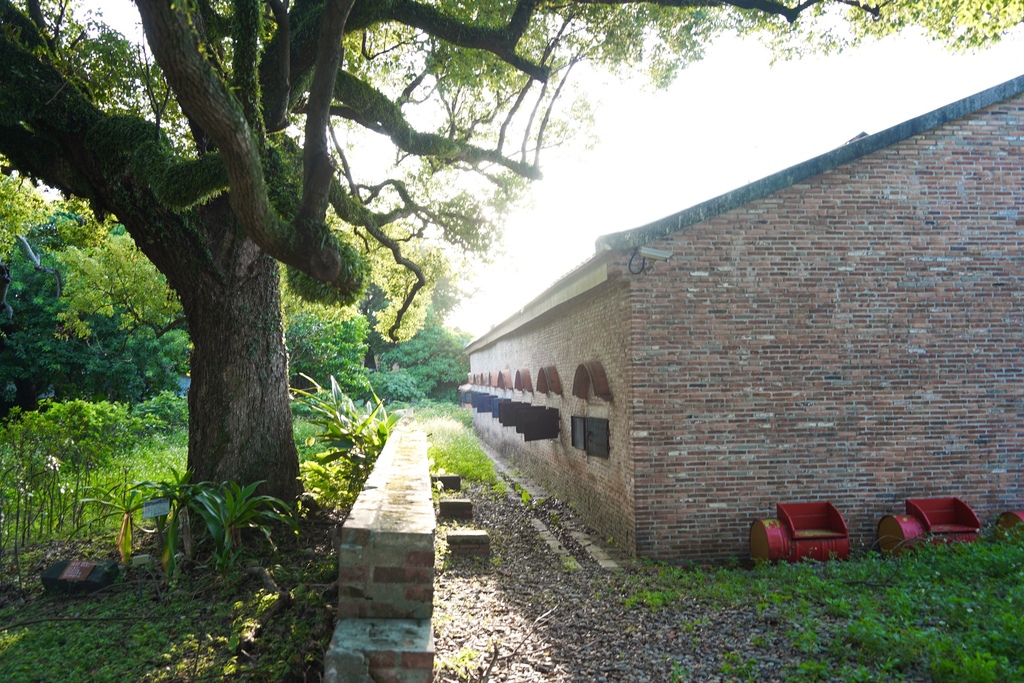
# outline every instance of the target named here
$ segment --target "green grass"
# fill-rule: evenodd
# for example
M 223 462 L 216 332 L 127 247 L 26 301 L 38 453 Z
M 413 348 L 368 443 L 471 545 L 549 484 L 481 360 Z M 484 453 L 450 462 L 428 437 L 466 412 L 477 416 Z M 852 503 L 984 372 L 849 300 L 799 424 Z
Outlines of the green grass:
M 148 568 L 131 569 L 123 581 L 95 595 L 75 597 L 40 593 L 36 585 L 23 604 L 9 603 L 0 608 L 0 668 L 5 682 L 53 680 L 129 681 L 220 680 L 226 677 L 260 681 L 280 680 L 318 669 L 333 620 L 331 607 L 315 586 L 329 584 L 337 570 L 328 551 L 319 556 L 295 551 L 294 543 L 284 544 L 278 554 L 263 548 L 257 559 L 269 568 L 276 583 L 291 594 L 292 604 L 275 615 L 251 645 L 238 645 L 276 599 L 256 579 L 237 570 L 225 577 L 197 566 L 186 572 L 171 589 L 163 585 Z M 80 545 L 74 549 L 78 557 L 93 551 Z
M 244 535 L 242 563 L 223 574 L 212 567 L 209 538 L 204 541 L 201 520 L 192 520 L 198 543 L 195 562 L 185 561 L 174 584 L 167 586 L 156 567 L 130 567 L 116 585 L 90 596 L 68 596 L 44 593 L 38 576 L 41 570 L 63 559 L 116 560 L 115 520 L 86 525 L 70 540 L 67 533 L 32 541 L 0 556 L 0 677 L 5 682 L 53 680 L 111 681 L 250 680 L 315 680 L 321 672 L 323 652 L 333 627 L 333 609 L 324 590 L 337 576 L 328 531 L 337 520 L 318 519 L 302 523 L 298 538 L 283 526 L 273 528 L 276 550 L 258 533 Z M 187 455 L 187 435 L 184 430 L 166 435 L 155 435 L 138 443 L 131 453 L 117 453 L 95 480 L 116 482 L 167 479 L 172 467 L 183 471 Z M 267 568 L 275 583 L 290 594 L 290 604 L 274 614 L 250 644 L 244 642 L 277 598 L 258 579 L 241 568 L 250 561 Z M 134 554 L 159 555 L 153 534 L 136 534 Z M 153 528 L 151 519 L 143 526 Z
M 777 620 L 779 632 L 808 659 L 788 673 L 793 680 L 896 681 L 923 675 L 938 683 L 965 681 L 981 683 L 1024 680 L 1024 539 L 1020 537 L 1004 540 L 989 539 L 973 544 L 924 546 L 895 559 L 872 554 L 850 562 L 762 565 L 753 570 L 717 568 L 683 568 L 652 566 L 624 587 L 623 598 L 627 606 L 660 609 L 672 606 L 677 600 L 694 598 L 714 606 L 754 609 Z M 748 674 L 745 662 L 725 662 L 731 670 L 722 672 L 742 680 Z
M 461 476 L 465 481 L 495 484 L 498 480 L 493 464 L 483 450 L 477 437 L 472 429 L 472 415 L 471 410 L 450 404 L 433 404 L 426 408 L 417 408 L 414 415 L 418 428 L 428 435 L 431 474 L 452 474 Z
M 154 435 L 139 443 L 133 452 L 115 459 L 115 467 L 123 467 L 128 473 L 128 481 L 158 481 L 166 479 L 171 475 L 171 468 L 181 472 L 186 468 L 188 443 L 187 430 L 182 429 L 163 435 Z

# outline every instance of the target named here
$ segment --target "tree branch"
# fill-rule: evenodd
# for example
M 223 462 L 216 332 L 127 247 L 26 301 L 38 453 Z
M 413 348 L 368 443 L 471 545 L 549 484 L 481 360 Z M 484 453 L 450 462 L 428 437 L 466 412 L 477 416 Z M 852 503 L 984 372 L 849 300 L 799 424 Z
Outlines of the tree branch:
M 56 297 L 60 298 L 62 294 L 62 278 L 60 272 L 55 269 L 47 267 L 42 265 L 41 260 L 35 253 L 27 240 L 22 234 L 17 237 L 23 253 L 28 260 L 32 262 L 36 271 L 54 275 L 56 283 Z
M 539 166 L 539 157 L 543 142 L 544 134 L 549 123 L 551 114 L 565 84 L 574 66 L 579 63 L 580 57 L 574 57 L 570 62 L 553 95 L 548 107 L 545 112 L 538 130 L 537 141 L 536 147 L 534 151 L 534 166 Z
M 743 10 L 752 10 L 783 17 L 789 23 L 796 21 L 800 14 L 811 7 L 828 0 L 806 0 L 795 6 L 789 6 L 774 0 L 574 0 L 581 4 L 610 5 L 649 4 L 663 7 L 680 8 L 733 7 Z M 838 1 L 867 11 L 871 14 L 877 16 L 879 9 L 875 7 L 870 7 L 851 0 L 838 0 Z
M 263 60 L 274 65 L 272 81 L 264 87 L 273 92 L 267 93 L 267 104 L 265 108 L 265 124 L 270 132 L 282 130 L 287 126 L 288 118 L 289 99 L 291 94 L 290 77 L 291 62 L 290 58 L 291 44 L 291 34 L 287 0 L 266 0 L 272 11 L 277 28 L 274 38 L 267 46 L 268 56 L 272 54 L 273 60 Z
M 9 289 L 13 279 L 10 273 L 10 269 L 0 259 L 0 314 L 7 318 L 8 323 L 13 321 L 13 308 L 7 303 L 6 298 Z
M 39 0 L 28 0 L 27 5 L 29 16 L 36 27 L 41 32 L 45 31 L 46 27 L 46 22 L 41 10 L 41 6 Z
M 342 286 L 343 271 L 339 247 L 322 224 L 296 224 L 290 227 L 277 216 L 270 203 L 262 167 L 261 150 L 241 108 L 201 53 L 182 2 L 172 5 L 162 0 L 137 0 L 146 35 L 157 60 L 174 90 L 184 112 L 195 120 L 209 134 L 221 153 L 231 191 L 229 197 L 232 209 L 245 233 L 266 253 L 328 285 Z
M 258 64 L 260 60 L 260 51 L 259 38 L 262 31 L 262 23 L 261 0 L 234 0 L 233 43 L 232 69 L 231 74 L 232 91 L 241 101 L 242 110 L 253 134 L 259 140 L 263 139 L 264 127 L 260 108 L 258 78 Z
M 389 4 L 388 18 L 423 31 L 432 36 L 458 46 L 490 52 L 513 67 L 542 82 L 546 81 L 549 75 L 548 67 L 533 63 L 515 53 L 515 49 L 526 30 L 539 4 L 539 0 L 519 0 L 507 25 L 502 27 L 470 26 L 463 21 L 446 15 L 434 6 L 419 3 L 412 0 L 396 0 Z
M 399 308 L 394 322 L 386 334 L 393 340 L 398 342 L 398 333 L 403 319 L 419 291 L 426 285 L 426 278 L 420 266 L 403 255 L 399 243 L 388 236 L 381 226 L 386 223 L 381 222 L 378 216 L 366 208 L 356 195 L 346 195 L 339 182 L 332 183 L 331 196 L 331 204 L 336 212 L 343 220 L 363 228 L 379 243 L 390 251 L 396 263 L 404 267 L 415 276 L 416 280 L 407 291 Z
M 232 192 L 232 205 L 250 237 L 267 251 L 276 251 L 282 246 L 279 227 L 269 205 L 260 162 L 260 155 L 250 128 L 238 104 L 200 53 L 196 40 L 189 27 L 189 19 L 182 10 L 160 0 L 138 0 L 138 6 L 147 38 L 160 65 L 176 93 L 184 111 L 209 133 L 222 152 Z
M 407 153 L 447 161 L 461 161 L 471 164 L 484 162 L 497 164 L 527 178 L 538 179 L 542 176 L 536 166 L 508 158 L 496 150 L 485 149 L 443 136 L 416 131 L 406 120 L 399 106 L 394 103 L 381 93 L 353 75 L 339 70 L 334 96 L 345 104 L 330 107 L 331 114 L 351 120 L 371 130 L 388 136 L 399 149 Z
M 355 0 L 327 0 L 322 20 L 317 59 L 306 112 L 305 143 L 303 154 L 303 193 L 296 219 L 298 224 L 323 222 L 326 210 L 329 192 L 334 173 L 327 142 L 327 131 L 330 121 L 330 109 L 333 92 L 342 56 L 342 39 L 347 19 Z

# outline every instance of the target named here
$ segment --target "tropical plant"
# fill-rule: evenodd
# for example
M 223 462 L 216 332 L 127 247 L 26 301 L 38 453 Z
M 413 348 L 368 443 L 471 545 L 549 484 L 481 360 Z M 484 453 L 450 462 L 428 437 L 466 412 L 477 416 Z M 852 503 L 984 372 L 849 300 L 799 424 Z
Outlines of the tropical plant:
M 200 488 L 190 483 L 193 474 L 191 470 L 185 470 L 179 473 L 174 467 L 170 468 L 172 477 L 170 481 L 154 482 L 144 482 L 140 486 L 155 496 L 166 498 L 170 504 L 168 514 L 156 517 L 155 522 L 162 539 L 161 564 L 168 579 L 174 579 L 177 567 L 177 554 L 180 545 L 186 558 L 193 558 L 193 541 L 189 510 Z
M 361 489 L 393 430 L 404 415 L 402 411 L 387 412 L 382 401 L 374 395 L 374 401 L 359 405 L 343 392 L 334 377 L 331 377 L 331 390 L 326 390 L 309 377 L 315 391 L 296 391 L 300 402 L 313 414 L 309 421 L 319 427 L 320 432 L 307 438 L 307 446 L 320 445 L 323 449 L 301 464 L 300 469 L 307 487 L 319 500 L 337 504 L 351 500 Z
M 217 486 L 199 484 L 189 505 L 203 518 L 212 543 L 215 565 L 218 571 L 224 572 L 237 563 L 242 551 L 241 531 L 248 528 L 257 529 L 271 542 L 271 523 L 283 523 L 297 533 L 298 525 L 290 507 L 278 498 L 266 495 L 254 495 L 256 488 L 264 482 L 253 482 L 243 487 L 234 482 L 227 482 Z
M 120 516 L 120 528 L 116 542 L 116 547 L 118 551 L 123 565 L 129 565 L 132 556 L 133 532 L 135 528 L 135 514 L 142 510 L 145 500 L 142 490 L 136 485 L 130 486 L 125 483 L 118 483 L 106 489 L 96 489 L 102 495 L 95 497 L 82 499 L 82 503 L 95 503 L 111 510 L 105 515 L 100 516 L 99 520 Z
M 321 428 L 321 432 L 308 440 L 327 446 L 324 453 L 334 459 L 346 456 L 364 458 L 375 458 L 383 448 L 393 429 L 405 414 L 401 411 L 388 413 L 382 401 L 375 395 L 361 407 L 343 392 L 336 379 L 331 376 L 331 390 L 326 390 L 311 378 L 305 377 L 314 386 L 314 391 L 296 391 L 301 401 L 315 415 L 310 421 Z

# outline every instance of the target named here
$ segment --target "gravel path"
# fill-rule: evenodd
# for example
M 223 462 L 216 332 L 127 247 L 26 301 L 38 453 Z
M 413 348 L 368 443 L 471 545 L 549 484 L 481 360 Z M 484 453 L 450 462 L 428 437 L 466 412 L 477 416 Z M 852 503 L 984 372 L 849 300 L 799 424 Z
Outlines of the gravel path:
M 601 569 L 569 534 L 584 529 L 567 505 L 552 499 L 522 501 L 515 489 L 502 496 L 483 486 L 468 486 L 458 495 L 474 502 L 474 526 L 489 531 L 493 553 L 489 563 L 448 559 L 444 540 L 451 524 L 438 525 L 438 562 L 434 604 L 436 681 L 515 682 L 557 681 L 606 682 L 745 681 L 782 681 L 805 656 L 794 650 L 783 633 L 786 629 L 755 610 L 714 610 L 685 597 L 657 611 L 645 606 L 625 607 L 625 598 L 635 593 L 649 567 L 629 565 L 619 573 Z M 531 520 L 540 518 L 562 541 L 569 553 L 561 557 L 541 537 Z

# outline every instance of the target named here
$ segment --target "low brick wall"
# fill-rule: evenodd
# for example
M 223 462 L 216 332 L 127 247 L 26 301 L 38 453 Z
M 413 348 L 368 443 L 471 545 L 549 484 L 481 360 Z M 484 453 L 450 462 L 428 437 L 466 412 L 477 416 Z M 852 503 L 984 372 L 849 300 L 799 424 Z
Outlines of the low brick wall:
M 427 457 L 427 436 L 402 423 L 391 436 L 342 528 L 339 548 L 339 584 L 338 625 L 325 659 L 325 681 L 431 681 L 433 657 L 432 615 L 435 519 Z

